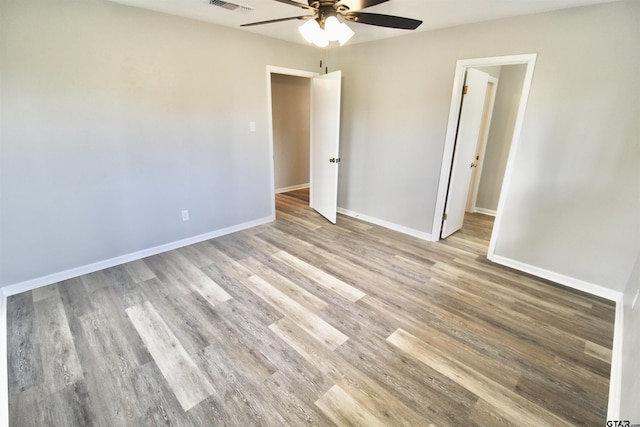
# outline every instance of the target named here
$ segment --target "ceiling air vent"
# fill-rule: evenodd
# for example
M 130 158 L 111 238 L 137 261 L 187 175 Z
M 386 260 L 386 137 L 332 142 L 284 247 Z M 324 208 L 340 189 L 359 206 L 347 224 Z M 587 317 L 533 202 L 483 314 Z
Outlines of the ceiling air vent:
M 223 8 L 231 11 L 242 12 L 247 13 L 253 10 L 252 8 L 242 5 L 232 3 L 221 0 L 209 0 L 209 4 Z

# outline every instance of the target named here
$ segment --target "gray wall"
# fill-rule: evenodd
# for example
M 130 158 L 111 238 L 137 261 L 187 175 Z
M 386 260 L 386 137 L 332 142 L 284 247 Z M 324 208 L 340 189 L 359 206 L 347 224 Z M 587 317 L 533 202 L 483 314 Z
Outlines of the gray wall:
M 266 65 L 316 70 L 319 54 L 315 49 L 193 21 L 106 2 L 86 1 L 26 2 L 3 2 L 0 26 L 0 61 L 3 75 L 0 84 L 0 198 L 0 286 L 6 286 L 270 216 L 271 206 Z M 183 223 L 180 211 L 190 210 L 191 220 Z M 249 132 L 249 121 L 256 121 L 257 133 Z
M 310 134 L 310 79 L 308 78 L 277 74 L 272 74 L 271 83 L 272 97 L 275 186 L 276 190 L 302 185 L 309 184 L 310 152 L 309 148 Z
M 520 144 L 513 166 L 515 172 L 509 187 L 500 236 L 495 249 L 496 254 L 614 290 L 623 291 L 640 247 L 640 146 L 638 113 L 640 109 L 640 97 L 628 89 L 640 85 L 640 24 L 640 2 L 630 1 L 552 14 L 544 21 L 547 30 L 537 32 L 543 46 L 540 50 Z
M 526 65 L 510 65 L 501 67 L 501 69 L 486 148 L 476 203 L 477 207 L 493 211 L 497 210 L 499 198 L 511 144 L 526 71 Z
M 505 206 L 502 230 L 494 253 L 499 256 L 622 292 L 640 245 L 640 190 L 638 128 L 639 98 L 630 94 L 639 82 L 640 1 L 626 1 L 446 29 L 335 49 L 331 68 L 344 70 L 339 207 L 424 232 L 431 233 L 456 60 L 526 53 L 539 53 L 532 88 Z
M 270 201 L 265 65 L 315 70 L 318 50 L 205 24 L 102 2 L 11 2 L 3 2 L 0 20 L 0 202 L 0 285 L 11 284 L 269 216 Z M 504 230 L 496 248 L 497 254 L 626 293 L 625 304 L 638 286 L 637 256 L 640 243 L 640 179 L 637 166 L 640 155 L 637 88 L 640 83 L 640 2 L 629 1 L 467 26 L 341 48 L 331 52 L 330 69 L 344 69 L 340 207 L 429 233 L 431 229 L 456 59 L 535 52 L 539 54 L 529 103 L 504 213 Z M 623 366 L 623 417 L 637 417 L 637 371 L 632 358 L 638 355 L 637 309 L 626 311 Z M 191 222 L 181 222 L 181 209 L 191 210 Z M 257 122 L 257 133 L 249 133 L 249 121 Z
M 638 360 L 640 353 L 640 335 L 638 332 L 638 325 L 640 325 L 640 297 L 632 309 L 633 298 L 640 290 L 640 253 L 638 253 L 633 271 L 629 278 L 627 286 L 624 294 L 624 318 L 622 360 L 622 370 L 624 373 L 622 377 L 620 419 L 625 420 L 629 420 L 633 423 L 640 423 L 640 406 L 637 399 L 640 395 L 640 375 L 638 369 Z

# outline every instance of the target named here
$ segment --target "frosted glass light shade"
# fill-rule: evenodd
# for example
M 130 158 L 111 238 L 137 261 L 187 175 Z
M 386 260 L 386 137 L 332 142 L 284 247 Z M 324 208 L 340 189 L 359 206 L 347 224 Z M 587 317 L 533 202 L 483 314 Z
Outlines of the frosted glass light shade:
M 340 26 L 340 22 L 338 20 L 335 16 L 330 16 L 325 20 L 324 29 L 327 36 L 330 41 L 337 41 L 340 35 L 341 30 Z
M 327 47 L 330 41 L 338 41 L 342 47 L 354 34 L 352 30 L 344 23 L 341 23 L 336 17 L 332 16 L 327 18 L 324 24 L 324 31 L 320 26 L 317 20 L 313 19 L 308 21 L 298 28 L 300 32 L 307 42 L 312 43 L 320 47 Z
M 317 35 L 319 33 L 322 31 L 318 23 L 315 19 L 311 19 L 298 28 L 300 32 L 307 42 L 312 43 L 314 42 Z
M 340 26 L 340 33 L 338 39 L 337 39 L 340 45 L 341 46 L 345 44 L 354 34 L 354 33 L 345 23 L 341 23 Z

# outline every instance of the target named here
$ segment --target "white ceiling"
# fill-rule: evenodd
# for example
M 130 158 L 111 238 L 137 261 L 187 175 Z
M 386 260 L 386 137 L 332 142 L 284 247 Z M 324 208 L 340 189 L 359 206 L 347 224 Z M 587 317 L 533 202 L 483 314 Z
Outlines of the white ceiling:
M 618 0 L 389 0 L 388 2 L 367 8 L 366 12 L 394 15 L 422 20 L 423 24 L 416 31 L 425 31 L 490 20 L 608 2 Z M 226 0 L 229 2 L 251 8 L 249 12 L 232 11 L 209 4 L 209 0 L 110 0 L 118 3 L 198 20 L 247 31 L 302 44 L 307 44 L 296 29 L 304 22 L 296 20 L 250 27 L 240 27 L 241 24 L 280 18 L 305 15 L 310 14 L 302 9 L 272 0 Z M 356 33 L 348 44 L 358 43 L 408 34 L 412 31 L 392 29 L 354 23 L 347 23 Z M 305 4 L 306 0 L 295 0 Z

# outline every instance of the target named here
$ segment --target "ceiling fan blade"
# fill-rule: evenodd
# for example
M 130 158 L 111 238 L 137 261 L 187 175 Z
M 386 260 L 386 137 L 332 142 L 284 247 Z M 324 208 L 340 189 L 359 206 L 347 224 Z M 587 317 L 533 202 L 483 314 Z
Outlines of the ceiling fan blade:
M 307 20 L 315 17 L 315 15 L 304 15 L 306 16 L 302 16 L 283 18 L 270 20 L 251 23 L 239 25 L 242 27 L 245 27 L 254 26 L 273 23 L 286 21 L 293 20 Z
M 302 9 L 309 10 L 315 12 L 317 12 L 317 10 L 309 5 L 301 3 L 291 0 L 274 0 L 281 3 L 290 5 L 302 8 Z
M 348 7 L 350 11 L 356 11 L 377 5 L 388 1 L 390 0 L 340 0 L 336 5 L 344 5 Z
M 344 19 L 353 22 L 384 27 L 410 30 L 414 30 L 422 24 L 422 21 L 408 18 L 388 15 L 359 12 L 349 12 L 343 15 Z

